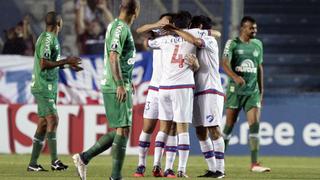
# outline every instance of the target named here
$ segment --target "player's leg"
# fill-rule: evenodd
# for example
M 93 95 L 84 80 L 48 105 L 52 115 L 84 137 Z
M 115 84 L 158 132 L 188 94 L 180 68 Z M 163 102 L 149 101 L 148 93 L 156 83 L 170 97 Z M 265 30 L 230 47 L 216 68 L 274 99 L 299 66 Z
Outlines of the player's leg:
M 174 102 L 172 106 L 174 110 L 175 109 L 173 119 L 177 124 L 178 142 L 179 161 L 177 177 L 188 177 L 186 174 L 186 168 L 189 155 L 190 147 L 189 127 L 189 123 L 193 122 L 192 121 L 193 107 L 193 89 L 185 88 L 187 89 L 179 89 L 172 91 L 172 95 L 171 98 L 172 98 Z
M 208 171 L 203 175 L 197 177 L 211 177 L 216 171 L 216 161 L 213 146 L 212 142 L 208 135 L 208 131 L 206 127 L 201 126 L 197 126 L 199 127 L 196 127 L 196 134 L 199 141 L 201 152 L 202 150 L 202 154 L 203 154 L 208 166 Z
M 165 90 L 159 89 L 159 112 L 160 128 L 158 133 L 157 133 L 155 141 L 154 160 L 153 176 L 157 177 L 161 177 L 162 175 L 161 164 L 160 159 L 161 161 L 162 154 L 165 144 L 166 141 L 171 128 L 172 121 L 173 115 L 172 101 L 170 97 L 170 90 Z
M 167 139 L 165 148 L 166 156 L 166 163 L 165 168 L 164 177 L 173 178 L 177 177 L 175 175 L 175 174 L 173 170 L 173 166 L 175 159 L 177 151 L 177 145 L 178 141 L 176 131 L 176 123 L 172 123 L 170 131 Z
M 112 166 L 112 172 L 111 177 L 114 179 L 121 179 L 121 173 L 125 157 L 126 149 L 126 147 L 129 135 L 130 129 L 129 127 L 124 127 L 122 128 L 117 128 L 117 132 L 114 138 L 114 140 L 112 146 L 112 151 L 111 153 L 113 161 Z
M 257 94 L 249 96 L 244 108 L 245 108 L 247 120 L 249 125 L 249 139 L 251 154 L 251 161 L 252 167 L 251 165 L 251 170 L 255 172 L 266 172 L 270 171 L 270 168 L 264 167 L 261 166 L 258 161 L 258 158 L 260 146 L 259 128 L 260 126 L 260 95 Z
M 225 103 L 226 111 L 226 123 L 223 132 L 223 136 L 225 144 L 225 150 L 227 149 L 229 142 L 230 139 L 232 134 L 231 134 L 238 117 L 239 113 L 241 109 L 240 98 L 237 94 L 233 93 L 227 92 L 226 105 Z
M 241 109 L 235 109 L 227 108 L 226 111 L 226 123 L 223 132 L 223 136 L 225 145 L 225 149 L 227 149 L 232 133 L 232 131 L 237 120 L 240 110 Z
M 47 123 L 44 117 L 39 117 L 37 127 L 33 140 L 33 144 L 31 158 L 28 166 L 27 171 L 47 171 L 41 165 L 37 164 L 37 160 L 38 160 L 40 154 L 43 147 L 45 136 L 46 135 Z M 38 113 L 39 115 L 39 110 Z
M 212 141 L 208 135 L 208 131 L 206 127 L 204 127 L 204 124 L 209 122 L 213 120 L 211 115 L 214 114 L 210 112 L 215 105 L 213 107 L 212 104 L 214 100 L 209 95 L 205 94 L 205 95 L 196 96 L 194 99 L 193 114 L 192 124 L 196 129 L 196 134 L 199 141 L 201 150 L 207 163 L 208 167 L 208 168 L 207 172 L 203 175 L 197 176 L 200 177 L 212 177 L 216 170 L 216 162 L 213 147 Z
M 223 178 L 225 173 L 225 162 L 224 158 L 225 152 L 225 146 L 221 131 L 219 126 L 213 126 L 208 128 L 212 138 L 212 142 L 213 144 L 216 161 L 216 172 L 214 177 L 219 178 Z
M 44 113 L 47 124 L 47 141 L 50 153 L 51 159 L 51 169 L 54 170 L 65 170 L 69 167 L 68 166 L 64 164 L 58 159 L 57 152 L 57 145 L 56 132 L 58 124 L 59 119 L 57 114 L 56 103 L 56 98 L 47 98 L 45 97 L 44 99 L 46 103 L 44 105 Z
M 156 126 L 158 119 L 158 92 L 153 90 L 149 90 L 144 109 L 144 113 L 143 115 L 144 119 L 143 124 L 143 128 L 140 134 L 139 139 L 139 157 L 138 166 L 134 175 L 136 177 L 143 177 L 146 167 L 146 159 L 150 145 L 150 139 L 153 132 Z
M 168 135 L 170 131 L 172 123 L 172 121 L 168 120 L 160 120 L 160 127 L 159 131 L 156 136 L 155 143 L 154 157 L 153 170 L 153 176 L 156 177 L 162 177 L 161 162 L 161 161 L 163 150 L 165 146 L 165 142 L 167 141 Z

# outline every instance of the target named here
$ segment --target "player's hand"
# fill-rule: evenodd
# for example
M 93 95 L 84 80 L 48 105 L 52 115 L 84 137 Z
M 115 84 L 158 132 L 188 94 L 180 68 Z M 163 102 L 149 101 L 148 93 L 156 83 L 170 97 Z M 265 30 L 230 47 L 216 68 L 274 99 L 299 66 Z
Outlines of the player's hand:
M 169 24 L 169 20 L 164 18 L 163 18 L 159 20 L 156 24 L 158 28 L 161 28 L 168 24 Z
M 124 86 L 118 86 L 116 92 L 116 96 L 118 101 L 121 102 L 125 102 L 127 94 L 126 90 L 125 90 Z
M 184 63 L 185 63 L 189 66 L 191 70 L 195 72 L 196 71 L 200 68 L 199 62 L 195 54 L 189 54 L 183 59 L 185 60 Z
M 83 70 L 83 68 L 77 65 L 75 66 L 71 66 L 70 68 L 75 71 L 78 72 Z
M 237 76 L 233 78 L 233 79 L 237 85 L 238 85 L 242 86 L 246 84 L 245 80 L 240 76 Z
M 221 32 L 217 30 L 211 29 L 210 32 L 212 36 L 216 38 L 220 38 L 221 36 Z
M 77 65 L 81 64 L 81 59 L 78 57 L 70 56 L 66 58 L 67 62 L 67 64 L 68 64 L 72 66 L 79 66 Z

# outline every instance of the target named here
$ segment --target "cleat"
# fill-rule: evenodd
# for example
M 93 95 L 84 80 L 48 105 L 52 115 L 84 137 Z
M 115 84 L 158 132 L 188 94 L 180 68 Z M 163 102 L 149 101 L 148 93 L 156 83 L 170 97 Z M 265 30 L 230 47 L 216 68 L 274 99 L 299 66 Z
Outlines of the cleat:
M 51 169 L 54 171 L 60 171 L 65 170 L 69 167 L 68 166 L 64 164 L 59 160 L 54 161 L 51 165 Z
M 161 166 L 154 166 L 152 172 L 154 177 L 163 177 L 161 168 L 159 167 Z
M 145 167 L 146 166 L 141 165 L 137 167 L 136 171 L 133 176 L 136 177 L 144 177 Z
M 73 155 L 73 161 L 77 169 L 77 173 L 81 180 L 86 180 L 86 175 L 87 167 L 83 162 L 81 159 L 80 154 L 77 154 Z
M 272 170 L 270 168 L 261 166 L 260 163 L 252 163 L 251 167 L 251 171 L 254 172 L 260 172 L 258 173 L 265 172 L 269 172 Z
M 215 172 L 209 170 L 208 169 L 204 175 L 197 176 L 200 177 L 213 177 L 215 174 Z
M 45 169 L 39 164 L 36 165 L 30 165 L 27 167 L 27 171 L 37 171 L 35 172 L 40 171 L 45 171 L 43 172 L 49 171 Z
M 167 169 L 166 171 L 165 169 L 164 176 L 164 177 L 171 178 L 176 178 L 176 176 L 173 170 L 171 169 Z
M 221 171 L 216 171 L 214 175 L 215 176 L 211 176 L 214 178 L 221 179 L 225 177 L 225 173 L 219 172 Z
M 182 171 L 178 171 L 177 177 L 180 178 L 189 178 L 189 176 Z

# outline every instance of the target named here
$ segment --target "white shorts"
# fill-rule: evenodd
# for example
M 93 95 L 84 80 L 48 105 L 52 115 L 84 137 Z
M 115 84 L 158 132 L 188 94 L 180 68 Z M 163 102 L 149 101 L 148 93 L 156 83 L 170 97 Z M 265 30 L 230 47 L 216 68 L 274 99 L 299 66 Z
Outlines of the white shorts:
M 192 88 L 183 88 L 181 89 L 173 89 L 167 90 L 159 89 L 159 120 L 164 120 L 171 121 L 171 120 L 178 123 L 192 123 L 193 103 L 194 92 Z
M 148 93 L 146 100 L 144 109 L 143 118 L 149 119 L 153 119 L 157 120 L 158 118 L 159 112 L 158 107 L 159 109 L 158 95 L 159 95 L 158 91 L 150 89 L 149 88 Z
M 195 97 L 194 102 L 194 111 L 193 118 L 192 122 L 195 127 L 202 126 L 206 127 L 215 126 L 221 126 L 222 116 L 223 115 L 224 97 L 220 95 L 214 94 L 203 94 L 205 95 L 200 95 Z

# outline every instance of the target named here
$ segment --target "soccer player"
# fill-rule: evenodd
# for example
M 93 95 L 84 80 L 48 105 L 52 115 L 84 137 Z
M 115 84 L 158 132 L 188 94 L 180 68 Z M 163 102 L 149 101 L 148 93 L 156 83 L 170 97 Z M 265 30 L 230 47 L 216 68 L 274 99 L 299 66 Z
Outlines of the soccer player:
M 120 12 L 119 17 L 109 24 L 106 34 L 105 41 L 104 71 L 101 83 L 101 88 L 103 93 L 104 103 L 107 119 L 108 117 L 109 127 L 117 129 L 104 135 L 90 148 L 86 151 L 74 155 L 73 159 L 79 175 L 82 180 L 86 179 L 86 167 L 90 160 L 94 157 L 106 150 L 112 146 L 112 152 L 111 152 L 113 160 L 112 173 L 110 179 L 122 179 L 121 172 L 123 166 L 129 132 L 132 122 L 132 72 L 134 65 L 133 56 L 134 58 L 136 52 L 132 35 L 130 29 L 130 27 L 139 14 L 140 8 L 140 4 L 138 0 L 122 0 L 120 7 Z
M 213 36 L 202 36 L 202 40 L 204 41 L 204 47 L 198 51 L 197 56 L 199 59 L 200 68 L 195 74 L 195 83 L 196 85 L 194 101 L 193 124 L 196 129 L 196 133 L 200 143 L 200 147 L 208 165 L 208 171 L 203 175 L 198 177 L 203 177 L 224 178 L 224 143 L 220 129 L 223 111 L 224 95 L 219 72 L 219 53 L 217 41 Z M 209 17 L 201 16 L 194 16 L 192 19 L 190 29 L 197 28 L 211 30 L 213 22 Z M 210 137 L 207 135 L 209 131 Z M 211 141 L 210 136 L 213 140 Z
M 255 38 L 257 31 L 257 25 L 255 20 L 252 17 L 246 16 L 242 18 L 240 26 L 240 33 L 239 37 L 227 41 L 223 54 L 222 65 L 225 72 L 230 78 L 227 91 L 226 112 L 226 124 L 223 132 L 226 146 L 227 147 L 231 134 L 233 128 L 235 124 L 240 111 L 243 108 L 246 114 L 247 121 L 249 125 L 249 138 L 251 153 L 251 172 L 266 172 L 270 171 L 270 168 L 261 166 L 258 162 L 259 142 L 259 124 L 261 103 L 263 96 L 263 49 L 262 42 Z
M 150 145 L 150 138 L 156 126 L 158 118 L 158 96 L 159 82 L 161 78 L 162 71 L 161 49 L 153 49 L 153 71 L 151 80 L 149 86 L 143 117 L 144 117 L 143 126 L 139 139 L 139 159 L 138 166 L 134 175 L 136 177 L 143 177 L 146 167 L 146 158 Z M 177 147 L 177 137 L 174 130 L 169 135 L 165 144 L 166 152 L 166 168 L 167 170 L 164 175 L 166 177 L 176 177 L 172 169 L 174 160 L 176 155 Z M 148 24 L 144 25 L 137 29 L 137 32 L 140 33 L 148 32 L 156 35 L 157 36 L 163 36 L 165 32 L 161 28 L 165 25 L 169 23 L 172 19 L 173 14 L 167 13 L 160 16 L 160 20 L 152 24 Z M 153 176 L 157 177 L 162 176 L 162 174 L 157 167 L 153 172 Z M 159 155 L 160 160 L 163 152 L 159 152 L 160 156 Z M 160 166 L 160 164 L 156 163 L 155 166 Z M 170 128 L 175 129 L 175 125 Z
M 31 91 L 35 99 L 38 106 L 38 120 L 37 129 L 34 136 L 33 143 L 33 147 L 30 161 L 28 166 L 27 171 L 47 171 L 41 165 L 36 163 L 42 149 L 45 137 L 46 135 L 51 157 L 51 170 L 65 170 L 69 167 L 64 164 L 58 159 L 57 154 L 56 135 L 56 131 L 58 124 L 58 116 L 56 108 L 57 91 L 58 81 L 58 69 L 68 66 L 77 71 L 83 70 L 77 65 L 80 63 L 80 59 L 76 57 L 67 57 L 66 59 L 60 60 L 60 47 L 57 36 L 62 27 L 62 20 L 59 15 L 52 11 L 53 12 L 48 12 L 45 18 L 46 31 L 41 33 L 36 43 L 34 56 L 35 60 L 33 70 L 31 87 Z
M 172 122 L 177 122 L 178 143 L 179 159 L 178 172 L 177 177 L 188 177 L 186 174 L 186 166 L 189 154 L 190 144 L 188 125 L 192 121 L 193 101 L 193 96 L 194 80 L 192 68 L 191 68 L 185 63 L 187 55 L 196 53 L 196 46 L 201 46 L 202 41 L 197 41 L 192 44 L 186 41 L 182 38 L 176 35 L 168 35 L 149 41 L 149 45 L 153 46 L 153 48 L 160 48 L 162 51 L 162 55 L 163 71 L 159 85 L 159 111 L 160 129 L 156 137 L 155 154 L 154 158 L 155 162 L 159 160 L 160 153 L 156 153 L 162 151 L 170 130 Z M 179 12 L 173 19 L 173 24 L 179 28 L 186 29 L 189 25 L 192 16 L 186 12 Z M 191 32 L 196 36 L 200 37 L 200 32 Z M 169 25 L 167 29 L 176 32 L 175 28 L 171 29 Z

